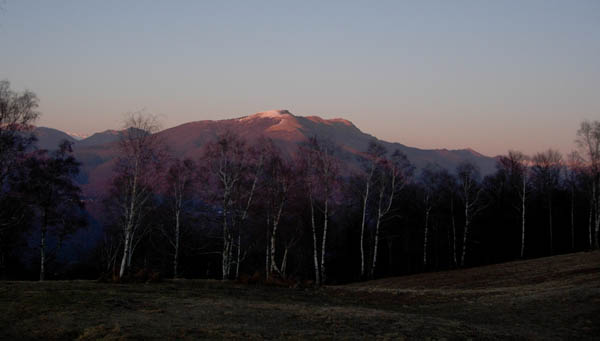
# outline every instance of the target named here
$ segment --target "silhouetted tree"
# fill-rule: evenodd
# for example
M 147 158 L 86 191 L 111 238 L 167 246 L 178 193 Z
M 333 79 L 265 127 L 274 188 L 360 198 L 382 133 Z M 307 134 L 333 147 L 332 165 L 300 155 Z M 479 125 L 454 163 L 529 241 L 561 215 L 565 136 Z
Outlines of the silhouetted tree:
M 23 191 L 27 194 L 28 201 L 33 207 L 39 217 L 40 237 L 40 273 L 39 278 L 42 282 L 45 278 L 47 235 L 51 230 L 58 236 L 59 247 L 65 237 L 72 233 L 77 229 L 85 225 L 85 221 L 82 214 L 83 204 L 80 196 L 81 191 L 74 179 L 79 172 L 79 164 L 72 155 L 71 144 L 65 140 L 56 152 L 49 156 L 45 150 L 38 152 L 35 157 L 28 159 L 26 165 L 28 173 L 28 180 Z
M 480 195 L 482 191 L 482 188 L 479 182 L 480 180 L 480 171 L 476 165 L 469 161 L 464 161 L 458 165 L 456 172 L 457 172 L 459 191 L 459 197 L 461 198 L 464 208 L 464 219 L 463 240 L 461 257 L 460 262 L 460 266 L 464 266 L 466 256 L 470 230 L 473 217 L 481 211 Z
M 526 213 L 526 205 L 529 193 L 530 185 L 530 171 L 529 158 L 524 154 L 518 151 L 509 151 L 508 156 L 501 156 L 498 161 L 498 166 L 504 173 L 507 178 L 506 180 L 510 187 L 516 192 L 519 199 L 519 205 L 517 205 L 517 209 L 521 214 L 521 240 L 520 257 L 523 258 L 525 249 Z
M 377 260 L 379 241 L 379 235 L 382 222 L 390 212 L 393 202 L 394 197 L 400 192 L 409 181 L 412 175 L 414 169 L 404 154 L 396 149 L 390 157 L 382 159 L 379 163 L 376 170 L 375 180 L 377 197 L 377 201 L 375 231 L 373 246 L 373 252 L 372 263 L 370 271 L 370 278 L 374 277 Z
M 267 278 L 274 272 L 284 277 L 288 251 L 294 243 L 286 243 L 280 265 L 278 265 L 277 258 L 277 249 L 278 231 L 283 215 L 284 210 L 290 196 L 290 191 L 295 181 L 295 174 L 291 164 L 288 160 L 282 158 L 280 153 L 271 140 L 261 141 L 265 149 L 265 165 L 263 181 L 263 189 L 267 220 L 267 241 L 266 272 Z
M 328 227 L 330 216 L 330 206 L 333 200 L 333 195 L 338 186 L 339 166 L 338 161 L 334 155 L 335 147 L 331 141 L 327 140 L 322 140 L 313 136 L 299 149 L 299 160 L 301 177 L 305 187 L 308 198 L 310 209 L 312 234 L 313 238 L 313 256 L 315 276 L 315 281 L 318 286 L 326 281 L 326 252 Z M 322 203 L 322 225 L 320 257 L 318 250 L 318 237 L 316 221 L 316 210 L 319 209 L 318 202 Z
M 559 152 L 551 149 L 550 149 L 545 152 L 537 153 L 533 158 L 532 172 L 533 174 L 533 180 L 538 192 L 545 197 L 548 210 L 548 222 L 549 240 L 550 254 L 553 254 L 554 250 L 553 233 L 553 215 L 552 210 L 554 193 L 560 184 L 560 178 L 562 166 L 562 157 Z
M 361 180 L 364 184 L 364 189 L 362 193 L 362 216 L 361 223 L 360 246 L 361 263 L 360 272 L 361 279 L 365 274 L 365 261 L 364 242 L 365 230 L 367 222 L 367 218 L 368 202 L 370 197 L 376 170 L 387 152 L 387 151 L 383 145 L 375 141 L 370 141 L 363 159 L 361 157 L 362 173 L 360 176 Z
M 173 248 L 173 277 L 178 278 L 178 264 L 180 249 L 180 242 L 183 216 L 189 208 L 195 183 L 196 173 L 197 169 L 195 163 L 189 159 L 179 160 L 181 159 L 174 159 L 171 164 L 167 172 L 167 201 L 169 202 L 174 224 L 172 227 L 171 232 L 166 235 Z
M 123 131 L 118 145 L 119 155 L 114 170 L 115 174 L 110 195 L 110 200 L 116 208 L 118 218 L 123 238 L 123 253 L 120 264 L 119 277 L 123 277 L 131 265 L 131 261 L 136 247 L 144 233 L 142 221 L 148 211 L 159 182 L 161 178 L 159 174 L 164 157 L 164 146 L 156 134 L 159 129 L 158 123 L 155 118 L 142 112 L 130 113 L 125 122 Z
M 32 129 L 31 124 L 38 118 L 39 114 L 36 110 L 38 106 L 38 98 L 32 91 L 16 92 L 10 89 L 10 83 L 4 79 L 0 84 L 0 214 L 0 246 L 5 245 L 4 240 L 8 234 L 12 234 L 9 230 L 21 224 L 26 219 L 24 206 L 14 202 L 7 202 L 14 200 L 17 182 L 24 179 L 24 174 L 18 174 L 24 170 L 24 162 L 27 158 L 26 153 L 36 138 L 30 133 Z M 0 264 L 5 251 L 3 247 L 0 251 Z
M 438 195 L 446 202 L 445 210 L 446 208 L 449 219 L 450 218 L 448 231 L 452 233 L 451 239 L 448 243 L 450 258 L 450 263 L 454 266 L 458 266 L 457 253 L 457 233 L 455 211 L 455 204 L 458 191 L 458 186 L 456 177 L 447 170 L 442 168 L 438 171 L 439 191 Z
M 422 190 L 421 200 L 423 205 L 424 217 L 424 227 L 423 250 L 423 267 L 427 266 L 429 228 L 430 226 L 431 212 L 437 202 L 441 197 L 444 185 L 444 177 L 445 175 L 439 166 L 435 165 L 429 164 L 422 171 L 419 179 Z
M 212 198 L 220 205 L 219 209 L 221 218 L 223 244 L 222 249 L 222 280 L 231 277 L 232 264 L 236 265 L 235 277 L 239 276 L 239 267 L 242 260 L 241 233 L 252 205 L 260 176 L 263 171 L 264 161 L 264 153 L 261 153 L 231 132 L 225 132 L 214 141 L 206 146 L 202 161 L 208 169 L 207 171 L 211 179 L 213 194 Z M 234 247 L 237 251 L 236 258 L 234 261 Z
M 581 176 L 584 172 L 585 167 L 584 167 L 582 158 L 578 153 L 574 151 L 567 156 L 567 163 L 564 169 L 565 173 L 564 178 L 566 187 L 569 193 L 570 215 L 569 213 L 571 250 L 575 250 L 575 200 L 579 185 L 581 181 Z
M 600 121 L 583 121 L 577 133 L 577 138 L 576 142 L 580 148 L 587 164 L 589 175 L 591 179 L 590 202 L 590 217 L 593 210 L 594 212 L 595 229 L 594 249 L 600 248 L 599 238 L 600 230 Z M 590 220 L 590 244 L 592 243 L 591 239 L 591 217 Z
M 23 152 L 28 148 L 35 139 L 31 135 L 23 134 L 30 131 L 32 127 L 31 124 L 38 118 L 39 114 L 36 110 L 38 106 L 38 98 L 32 91 L 25 91 L 21 93 L 16 92 L 10 89 L 10 83 L 5 80 L 0 82 L 0 190 L 4 190 L 4 185 L 11 170 L 15 169 L 14 163 L 18 161 Z

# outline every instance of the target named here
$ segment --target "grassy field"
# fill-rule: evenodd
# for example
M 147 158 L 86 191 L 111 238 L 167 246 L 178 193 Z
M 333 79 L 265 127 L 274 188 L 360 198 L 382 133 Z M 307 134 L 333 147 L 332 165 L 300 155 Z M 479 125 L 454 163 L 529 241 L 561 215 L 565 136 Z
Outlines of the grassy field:
M 149 284 L 109 284 L 90 281 L 0 282 L 0 339 L 54 338 L 69 339 L 171 339 L 224 338 L 361 339 L 436 338 L 459 339 L 472 338 L 501 339 L 597 339 L 600 334 L 600 252 L 572 254 L 470 269 L 393 278 L 319 289 L 292 289 L 249 285 L 207 280 L 180 280 Z

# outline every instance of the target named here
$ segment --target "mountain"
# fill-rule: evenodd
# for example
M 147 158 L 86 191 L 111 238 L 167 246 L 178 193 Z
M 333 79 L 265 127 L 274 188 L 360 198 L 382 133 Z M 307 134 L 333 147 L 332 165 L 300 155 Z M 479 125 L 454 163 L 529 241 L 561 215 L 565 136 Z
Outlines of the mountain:
M 36 144 L 39 149 L 55 150 L 61 141 L 66 140 L 73 143 L 77 148 L 92 147 L 104 145 L 117 141 L 120 137 L 122 133 L 120 131 L 112 130 L 108 130 L 85 137 L 83 135 L 66 132 L 57 129 L 45 127 L 36 127 L 32 133 L 39 139 Z
M 77 142 L 77 147 L 81 148 L 82 147 L 91 147 L 98 146 L 111 143 L 117 141 L 120 137 L 122 133 L 120 131 L 112 130 L 107 130 L 102 132 L 96 133 Z
M 391 152 L 397 149 L 406 154 L 408 158 L 419 170 L 431 162 L 453 171 L 461 161 L 470 160 L 478 165 L 483 176 L 495 170 L 495 159 L 480 154 L 470 149 L 453 150 L 441 149 L 432 149 L 428 150 L 415 148 L 396 143 L 379 140 L 375 137 L 363 132 L 350 121 L 343 119 L 326 119 L 316 116 L 297 116 L 286 110 L 273 110 L 236 118 L 216 121 L 206 120 L 186 123 L 157 133 L 169 148 L 176 156 L 197 159 L 202 153 L 202 146 L 228 130 L 251 143 L 262 137 L 270 138 L 286 155 L 292 155 L 297 149 L 297 145 L 313 136 L 329 139 L 339 146 L 340 153 L 338 157 L 352 168 L 356 163 L 359 154 L 365 151 L 370 141 L 379 141 Z M 103 194 L 111 179 L 114 161 L 117 154 L 116 144 L 121 133 L 112 129 L 104 132 L 95 134 L 74 144 L 74 148 L 77 158 L 83 163 L 81 180 L 84 192 L 92 197 Z
M 201 151 L 200 147 L 223 132 L 228 130 L 251 142 L 262 136 L 270 138 L 285 152 L 290 153 L 296 149 L 297 144 L 307 140 L 311 135 L 329 139 L 340 147 L 342 160 L 351 162 L 356 160 L 358 154 L 365 151 L 370 141 L 377 141 L 383 144 L 390 152 L 397 149 L 405 153 L 410 161 L 418 168 L 423 168 L 429 163 L 436 163 L 440 166 L 453 171 L 460 162 L 469 159 L 479 166 L 483 175 L 493 172 L 495 168 L 495 159 L 485 156 L 470 149 L 453 150 L 441 149 L 425 150 L 406 146 L 402 144 L 379 140 L 375 137 L 363 132 L 351 122 L 342 118 L 332 119 L 324 119 L 317 116 L 296 116 L 286 110 L 273 110 L 233 119 L 214 121 L 200 121 L 183 124 L 163 131 L 159 133 L 173 150 L 181 157 L 198 157 Z
M 78 141 L 82 140 L 88 137 L 89 137 L 89 135 L 78 133 L 65 131 L 65 133 L 72 137 L 73 138 Z
M 36 127 L 33 131 L 33 135 L 35 135 L 38 140 L 36 144 L 39 149 L 56 150 L 62 141 L 66 140 L 75 144 L 76 140 L 66 133 L 56 129 L 44 127 Z

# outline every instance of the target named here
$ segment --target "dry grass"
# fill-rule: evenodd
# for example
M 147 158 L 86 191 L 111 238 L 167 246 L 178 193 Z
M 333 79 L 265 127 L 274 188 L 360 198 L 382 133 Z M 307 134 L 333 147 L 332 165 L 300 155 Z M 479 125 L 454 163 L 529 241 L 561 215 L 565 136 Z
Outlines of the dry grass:
M 329 339 L 333 338 L 352 339 L 420 339 L 424 338 L 547 339 L 594 339 L 600 332 L 600 252 L 575 254 L 464 270 L 387 279 L 315 290 L 268 287 L 207 280 L 180 280 L 149 284 L 107 284 L 90 281 L 30 282 L 0 282 L 0 339 L 28 338 L 47 339 L 113 340 L 159 338 L 164 339 L 233 338 L 256 339 Z

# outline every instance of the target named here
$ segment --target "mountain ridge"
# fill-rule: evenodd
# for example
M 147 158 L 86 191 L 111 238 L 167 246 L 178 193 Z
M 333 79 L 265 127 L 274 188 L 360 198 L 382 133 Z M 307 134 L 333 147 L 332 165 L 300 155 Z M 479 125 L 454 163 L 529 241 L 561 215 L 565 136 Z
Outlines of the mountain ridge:
M 188 122 L 156 132 L 176 157 L 196 159 L 202 155 L 204 145 L 227 131 L 231 132 L 252 143 L 263 137 L 272 139 L 284 154 L 294 155 L 298 145 L 313 136 L 329 139 L 339 147 L 340 152 L 338 156 L 342 162 L 348 163 L 349 169 L 356 167 L 357 161 L 372 140 L 379 142 L 391 152 L 397 149 L 404 153 L 417 169 L 421 169 L 430 164 L 436 164 L 453 172 L 458 164 L 465 160 L 471 160 L 480 168 L 482 176 L 494 172 L 496 162 L 494 158 L 488 157 L 469 148 L 456 150 L 440 149 L 421 149 L 404 145 L 400 143 L 381 140 L 372 135 L 362 131 L 350 121 L 342 118 L 325 119 L 318 116 L 305 116 L 295 115 L 284 109 L 267 111 L 221 120 L 203 120 Z M 106 130 L 79 141 L 72 139 L 75 154 L 82 163 L 82 178 L 84 192 L 98 194 L 102 193 L 112 177 L 112 164 L 117 155 L 116 144 L 122 133 L 116 130 Z M 39 144 L 49 145 L 41 138 Z

